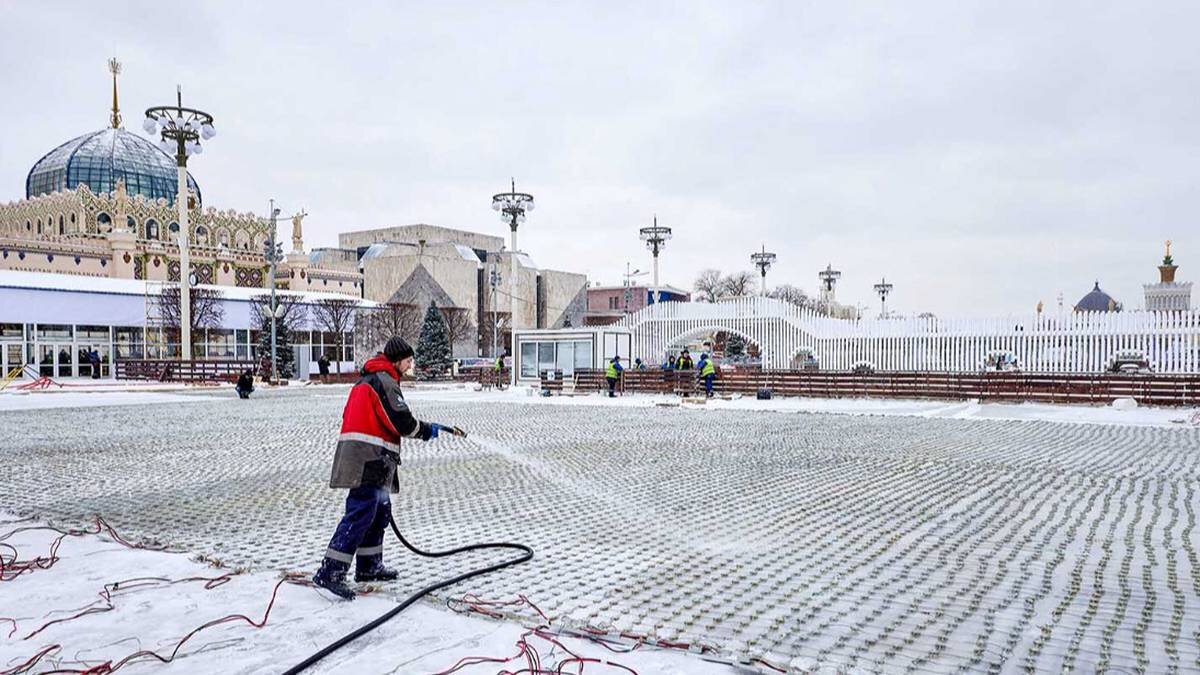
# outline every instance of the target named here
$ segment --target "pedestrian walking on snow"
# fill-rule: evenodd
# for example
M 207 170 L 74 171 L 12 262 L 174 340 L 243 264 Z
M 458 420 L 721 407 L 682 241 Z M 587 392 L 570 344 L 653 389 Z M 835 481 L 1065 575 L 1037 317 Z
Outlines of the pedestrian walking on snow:
M 323 384 L 329 384 L 330 363 L 329 356 L 323 352 L 318 360 L 318 366 L 320 379 Z
M 101 358 L 97 350 L 91 349 L 87 354 L 89 363 L 91 367 L 91 379 L 100 379 L 101 375 Z
M 351 390 L 343 414 L 343 421 L 334 459 L 330 484 L 331 488 L 349 488 L 344 514 L 330 542 L 321 566 L 313 578 L 314 584 L 346 599 L 353 599 L 354 593 L 345 582 L 350 563 L 355 562 L 355 582 L 388 581 L 398 578 L 398 572 L 382 564 L 383 538 L 391 517 L 389 493 L 399 492 L 397 472 L 402 438 L 429 440 L 437 438 L 440 430 L 452 428 L 416 419 L 405 402 L 399 384 L 402 374 L 411 368 L 414 352 L 405 340 L 397 336 L 386 342 L 385 350 L 364 363 L 361 377 Z

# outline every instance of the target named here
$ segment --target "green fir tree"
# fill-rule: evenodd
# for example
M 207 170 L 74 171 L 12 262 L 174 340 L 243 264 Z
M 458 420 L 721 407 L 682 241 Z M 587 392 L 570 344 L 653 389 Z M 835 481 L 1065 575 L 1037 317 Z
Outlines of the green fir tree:
M 745 339 L 740 335 L 736 333 L 731 333 L 727 339 L 725 349 L 725 356 L 730 357 L 739 357 L 745 354 L 746 346 Z
M 435 304 L 431 301 L 426 313 L 415 352 L 417 376 L 421 379 L 428 380 L 436 379 L 444 375 L 449 368 L 453 356 L 444 319 Z
M 277 375 L 283 379 L 291 379 L 295 373 L 295 354 L 291 342 L 290 332 L 282 319 L 273 319 L 276 323 L 276 335 Z M 269 357 L 271 340 L 271 318 L 267 312 L 261 315 L 257 353 L 259 357 L 260 375 L 265 378 L 271 378 L 271 366 Z

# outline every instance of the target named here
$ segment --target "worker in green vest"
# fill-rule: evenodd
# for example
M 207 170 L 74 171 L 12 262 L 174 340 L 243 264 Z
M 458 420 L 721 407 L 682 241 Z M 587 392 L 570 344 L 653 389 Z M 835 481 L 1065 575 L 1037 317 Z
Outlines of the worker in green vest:
M 699 372 L 699 376 L 704 382 L 707 397 L 711 398 L 713 395 L 713 383 L 715 376 L 715 368 L 712 360 L 708 354 L 705 353 L 701 355 L 700 360 L 697 365 Z
M 610 361 L 606 368 L 606 378 L 609 390 L 608 397 L 615 397 L 615 387 L 620 376 L 624 369 L 620 362 L 620 356 L 614 356 Z

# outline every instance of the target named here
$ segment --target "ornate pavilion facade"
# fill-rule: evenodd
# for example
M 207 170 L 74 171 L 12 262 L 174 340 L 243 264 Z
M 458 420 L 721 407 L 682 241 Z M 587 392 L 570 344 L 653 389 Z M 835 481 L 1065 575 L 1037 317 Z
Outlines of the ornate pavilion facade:
M 119 64 L 113 63 L 113 106 L 108 127 L 73 138 L 50 151 L 33 165 L 26 179 L 25 199 L 0 205 L 0 269 L 165 282 L 179 282 L 178 210 L 176 206 L 177 170 L 174 160 L 146 138 L 126 130 L 121 124 L 116 85 Z M 269 288 L 269 267 L 264 255 L 264 244 L 270 236 L 271 221 L 253 214 L 204 206 L 199 185 L 188 175 L 189 245 L 192 272 L 200 284 L 247 288 Z M 315 262 L 303 253 L 300 216 L 293 223 L 293 251 L 277 269 L 277 288 L 329 292 L 362 297 L 362 273 L 353 265 Z
M 116 90 L 120 64 L 114 60 L 112 106 L 107 127 L 62 142 L 36 161 L 27 174 L 24 199 L 0 204 L 0 376 L 24 365 L 36 365 L 42 376 L 81 377 L 91 373 L 82 354 L 94 350 L 101 355 L 103 376 L 109 376 L 111 359 L 176 357 L 179 345 L 164 343 L 150 305 L 166 284 L 181 281 L 176 161 L 148 138 L 123 128 Z M 583 323 L 587 283 L 585 275 L 542 269 L 520 252 L 505 251 L 503 238 L 425 225 L 378 228 L 341 234 L 338 247 L 304 250 L 302 213 L 291 217 L 291 248 L 276 266 L 275 288 L 309 306 L 328 298 L 356 298 L 363 307 L 390 301 L 422 310 L 431 302 L 473 325 L 454 341 L 456 356 L 476 356 L 490 349 L 493 335 L 504 340 L 512 322 L 518 327 L 552 327 Z M 194 334 L 195 358 L 254 359 L 259 329 L 251 307 L 273 283 L 264 249 L 275 225 L 269 218 L 207 205 L 198 182 L 187 176 L 190 270 L 197 283 L 219 290 L 225 319 Z M 316 322 L 310 317 L 293 337 L 301 377 L 323 353 L 351 368 L 354 358 L 353 335 L 338 354 L 336 335 Z M 512 256 L 518 259 L 516 279 L 506 273 L 495 291 L 518 298 L 517 317 L 495 307 L 487 280 L 488 263 L 508 271 Z

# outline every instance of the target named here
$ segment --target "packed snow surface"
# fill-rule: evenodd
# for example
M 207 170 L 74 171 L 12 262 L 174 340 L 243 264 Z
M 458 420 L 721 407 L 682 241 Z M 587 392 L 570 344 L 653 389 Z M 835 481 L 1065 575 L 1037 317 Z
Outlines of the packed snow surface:
M 242 617 L 203 629 L 186 640 L 173 661 L 166 665 L 149 655 L 129 659 L 120 672 L 233 673 L 272 673 L 281 671 L 393 607 L 395 598 L 383 589 L 344 603 L 303 583 L 282 582 L 279 574 L 219 568 L 180 553 L 130 549 L 105 534 L 63 538 L 54 564 L 0 582 L 0 673 L 19 666 L 47 648 L 51 648 L 28 672 L 44 672 L 56 669 L 81 670 L 106 662 L 116 664 L 143 649 L 167 659 L 183 638 L 202 624 L 237 614 Z M 732 672 L 730 668 L 683 652 L 649 649 L 619 655 L 593 641 L 558 634 L 551 628 L 531 637 L 527 630 L 545 622 L 534 610 L 513 600 L 487 609 L 508 612 L 508 620 L 496 620 L 465 611 L 466 603 L 453 602 L 454 611 L 429 603 L 418 603 L 385 625 L 312 667 L 311 673 L 432 673 L 444 671 L 471 657 L 505 658 L 514 655 L 522 635 L 547 666 L 567 657 L 562 649 L 553 650 L 553 639 L 580 656 L 611 661 L 644 673 L 719 675 Z M 21 530 L 4 540 L 26 559 L 47 555 L 58 533 L 43 529 Z M 43 524 L 0 513 L 0 536 L 24 528 L 40 528 Z M 497 672 L 504 664 L 490 662 L 463 667 L 455 672 L 471 675 Z M 527 663 L 524 658 L 511 660 L 507 666 L 515 671 Z M 629 648 L 613 642 L 615 650 Z
M 1121 670 L 1183 673 L 1200 668 L 1200 567 L 1195 546 L 1200 492 L 1200 429 L 1190 423 L 1190 411 L 990 405 L 916 401 L 728 400 L 697 405 L 666 398 L 551 398 L 449 387 L 408 392 L 419 418 L 464 426 L 472 436 L 403 444 L 400 493 L 392 497 L 397 521 L 418 546 L 435 549 L 482 541 L 519 540 L 538 552 L 526 565 L 465 582 L 438 596 L 511 599 L 523 594 L 564 627 L 624 633 L 629 638 L 703 646 L 709 656 L 803 672 L 816 668 L 886 672 Z M 238 611 L 258 620 L 280 572 L 314 570 L 342 509 L 343 492 L 325 486 L 347 387 L 320 386 L 261 392 L 244 402 L 227 392 L 157 392 L 183 398 L 137 405 L 30 409 L 0 413 L 10 434 L 0 475 L 0 498 L 8 511 L 78 528 L 98 513 L 130 539 L 149 538 L 254 571 L 209 592 L 186 584 L 144 592 L 167 597 L 168 617 L 86 633 L 78 626 L 110 624 L 117 612 L 79 618 L 20 644 L 21 632 L 3 642 L 1 667 L 12 667 L 52 640 L 72 649 L 56 658 L 89 661 L 172 643 L 202 620 Z M 424 583 L 497 559 L 497 554 L 471 554 L 455 560 L 416 559 L 388 540 L 385 558 L 405 571 L 401 581 L 347 608 L 310 589 L 285 583 L 279 593 L 280 633 L 229 624 L 183 650 L 185 660 L 206 658 L 251 673 L 266 660 L 279 667 L 354 625 Z M 73 565 L 101 564 L 109 552 L 71 554 L 72 546 L 111 546 L 71 537 L 55 567 L 0 583 L 0 612 L 25 626 L 85 605 L 110 577 L 157 576 L 158 552 L 113 550 L 113 566 L 89 573 Z M 487 622 L 427 603 L 367 643 L 360 672 L 436 672 L 481 649 L 443 646 L 481 631 L 514 630 L 499 641 L 510 652 L 521 621 Z M 429 643 L 435 661 L 405 664 L 393 646 L 442 620 L 462 623 L 431 631 L 444 640 Z M 667 651 L 683 665 L 644 665 L 638 672 L 700 672 L 716 665 Z M 24 583 L 33 594 L 88 588 L 88 598 L 57 596 L 10 605 Z M 211 612 L 187 605 L 242 588 Z

